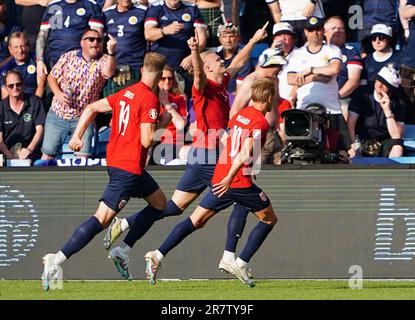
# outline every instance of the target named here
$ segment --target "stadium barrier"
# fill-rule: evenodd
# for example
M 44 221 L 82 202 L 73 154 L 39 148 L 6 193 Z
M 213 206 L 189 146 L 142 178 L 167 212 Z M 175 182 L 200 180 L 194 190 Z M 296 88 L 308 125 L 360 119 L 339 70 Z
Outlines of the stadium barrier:
M 415 171 L 412 165 L 379 166 L 315 165 L 311 166 L 289 165 L 277 168 L 265 167 L 258 177 L 257 183 L 268 194 L 279 216 L 279 222 L 250 263 L 256 278 L 292 278 L 303 279 L 312 278 L 349 279 L 358 269 L 364 278 L 415 278 L 414 256 L 415 252 Z M 100 197 L 108 179 L 105 169 L 97 167 L 55 168 L 0 168 L 0 279 L 39 279 L 42 269 L 41 257 L 46 253 L 58 251 L 77 226 L 95 211 Z M 230 213 L 229 208 L 216 216 L 202 229 L 191 235 L 167 256 L 158 276 L 167 279 L 228 278 L 216 268 L 222 254 L 225 241 L 227 219 Z M 102 244 L 103 232 L 85 248 L 64 264 L 64 279 L 119 279 L 119 275 L 110 261 Z M 144 279 L 144 254 L 149 250 L 156 249 L 176 223 L 189 215 L 197 202 L 181 216 L 165 219 L 156 223 L 150 231 L 132 250 L 130 269 L 134 279 Z M 149 168 L 150 172 L 169 198 L 182 174 L 184 168 Z M 143 200 L 132 199 L 119 216 L 123 217 L 143 208 Z M 245 243 L 249 232 L 256 223 L 255 217 L 250 215 L 238 247 L 239 251 Z

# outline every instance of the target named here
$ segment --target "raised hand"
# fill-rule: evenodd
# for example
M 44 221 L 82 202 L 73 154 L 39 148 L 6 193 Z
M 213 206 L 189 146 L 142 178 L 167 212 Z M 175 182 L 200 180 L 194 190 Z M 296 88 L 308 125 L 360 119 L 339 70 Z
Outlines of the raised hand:
M 255 43 L 264 40 L 267 36 L 267 34 L 266 29 L 269 23 L 269 21 L 267 21 L 262 28 L 261 28 L 257 30 L 252 38 L 252 39 Z
M 114 54 L 117 44 L 117 41 L 112 35 L 108 34 L 109 40 L 107 43 L 107 52 L 110 54 Z

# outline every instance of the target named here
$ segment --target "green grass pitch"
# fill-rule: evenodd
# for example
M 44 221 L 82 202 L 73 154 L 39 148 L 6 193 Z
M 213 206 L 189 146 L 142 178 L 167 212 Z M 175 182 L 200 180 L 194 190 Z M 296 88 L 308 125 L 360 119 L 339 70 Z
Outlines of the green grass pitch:
M 256 280 L 256 288 L 248 288 L 237 280 L 209 280 L 159 281 L 154 287 L 144 280 L 130 281 L 64 281 L 62 290 L 57 289 L 43 292 L 39 281 L 19 280 L 1 280 L 0 285 L 0 300 L 64 300 L 68 299 L 85 300 L 91 299 L 95 300 L 116 299 L 155 300 L 269 300 L 290 300 L 305 299 L 309 300 L 320 299 L 324 300 L 345 299 L 374 300 L 415 299 L 415 281 L 363 281 L 363 289 L 350 289 L 347 281 L 335 280 Z

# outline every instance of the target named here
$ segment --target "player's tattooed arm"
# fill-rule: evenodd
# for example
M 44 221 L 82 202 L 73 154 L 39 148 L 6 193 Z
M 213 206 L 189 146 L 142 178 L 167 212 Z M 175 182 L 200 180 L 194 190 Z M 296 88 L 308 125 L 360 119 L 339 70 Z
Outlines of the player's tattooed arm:
M 49 30 L 40 30 L 37 38 L 36 45 L 36 49 L 37 69 L 37 77 L 41 79 L 45 77 L 47 73 L 48 73 L 47 68 L 43 60 L 44 56 L 44 51 L 49 32 Z

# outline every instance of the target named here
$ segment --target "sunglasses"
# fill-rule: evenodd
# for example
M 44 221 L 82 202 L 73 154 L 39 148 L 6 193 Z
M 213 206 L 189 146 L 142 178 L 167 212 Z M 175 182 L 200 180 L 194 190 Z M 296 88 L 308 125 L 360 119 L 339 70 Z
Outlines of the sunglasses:
M 97 41 L 98 43 L 102 43 L 103 39 L 102 37 L 95 37 L 89 36 L 91 37 L 87 37 L 83 38 L 83 40 L 87 40 L 92 43 L 92 42 Z
M 172 81 L 173 79 L 173 77 L 161 77 L 162 82 L 163 81 L 167 80 Z
M 372 42 L 373 41 L 376 41 L 378 38 L 381 42 L 382 41 L 386 39 L 388 38 L 385 36 L 379 35 L 381 36 L 375 36 L 371 37 Z
M 22 87 L 22 83 L 20 82 L 17 83 L 5 85 L 10 89 L 11 89 L 15 88 L 13 87 L 20 88 Z

